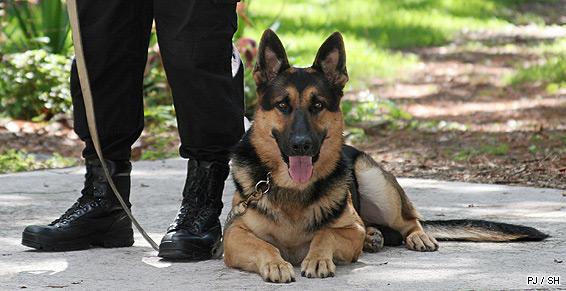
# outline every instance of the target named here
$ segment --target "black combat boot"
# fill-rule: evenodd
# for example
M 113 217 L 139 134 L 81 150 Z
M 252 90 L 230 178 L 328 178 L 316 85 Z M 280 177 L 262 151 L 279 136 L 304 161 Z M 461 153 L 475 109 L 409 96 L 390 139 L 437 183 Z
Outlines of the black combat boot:
M 186 180 L 181 207 L 174 221 L 168 229 L 160 244 L 158 256 L 168 259 L 193 260 L 205 260 L 211 258 L 215 249 L 219 246 L 222 234 L 219 216 L 223 207 L 222 198 L 224 183 L 229 173 L 229 166 L 224 163 L 189 160 Z
M 81 196 L 76 203 L 69 208 L 63 215 L 48 225 L 35 225 L 27 226 L 23 232 L 22 244 L 39 250 L 50 251 L 65 251 L 86 249 L 92 246 L 113 247 L 127 247 L 133 245 L 133 232 L 131 222 L 122 208 L 106 180 L 99 160 L 87 160 L 84 188 Z M 127 161 L 113 161 L 107 160 L 107 165 L 114 182 L 124 200 L 129 204 L 130 181 L 131 163 Z

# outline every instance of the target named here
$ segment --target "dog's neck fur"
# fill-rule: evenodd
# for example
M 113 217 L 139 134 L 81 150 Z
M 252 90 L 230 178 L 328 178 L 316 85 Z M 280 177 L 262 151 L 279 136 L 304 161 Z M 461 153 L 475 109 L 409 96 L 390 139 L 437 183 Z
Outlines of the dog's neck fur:
M 265 195 L 273 204 L 290 203 L 307 206 L 315 202 L 325 196 L 333 196 L 333 200 L 343 200 L 342 198 L 347 196 L 351 178 L 347 163 L 338 151 L 334 168 L 325 176 L 311 182 L 306 187 L 300 188 L 283 187 L 278 183 L 276 175 L 272 178 L 270 191 Z M 276 169 L 269 168 L 267 161 L 263 161 L 251 141 L 253 134 L 253 125 L 236 146 L 233 153 L 232 160 L 232 170 L 235 186 L 240 195 L 247 196 L 255 191 L 255 186 L 258 181 L 265 180 L 268 174 Z

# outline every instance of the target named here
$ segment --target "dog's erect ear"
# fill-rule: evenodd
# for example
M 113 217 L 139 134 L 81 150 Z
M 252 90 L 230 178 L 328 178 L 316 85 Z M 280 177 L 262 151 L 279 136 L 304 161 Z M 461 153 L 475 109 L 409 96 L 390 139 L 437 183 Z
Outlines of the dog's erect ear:
M 312 67 L 317 70 L 323 73 L 330 83 L 337 88 L 343 89 L 349 78 L 346 67 L 346 56 L 343 38 L 339 32 L 334 32 L 331 36 L 326 39 L 319 49 Z
M 253 73 L 254 79 L 258 87 L 265 84 L 274 78 L 280 73 L 290 67 L 284 47 L 277 35 L 272 30 L 268 29 L 264 31 L 261 39 L 258 52 L 258 58 Z

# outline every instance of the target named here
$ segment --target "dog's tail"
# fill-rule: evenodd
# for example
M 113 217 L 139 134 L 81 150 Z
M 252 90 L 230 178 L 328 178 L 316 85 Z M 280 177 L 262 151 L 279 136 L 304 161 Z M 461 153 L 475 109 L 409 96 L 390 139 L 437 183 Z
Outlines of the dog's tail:
M 422 221 L 421 223 L 425 231 L 438 240 L 449 241 L 494 242 L 530 241 L 541 241 L 549 236 L 534 228 L 520 225 L 511 224 L 480 220 L 459 219 L 461 220 L 444 220 Z
M 397 217 L 401 219 L 410 220 L 419 219 L 425 231 L 438 240 L 485 242 L 537 241 L 545 239 L 547 235 L 533 228 L 525 226 L 480 220 L 444 220 L 422 221 L 420 216 L 401 187 L 397 182 L 395 177 L 380 167 L 378 163 L 369 155 L 350 146 L 345 145 L 342 150 L 344 156 L 353 169 L 353 182 L 350 190 L 354 207 L 366 224 L 376 226 L 383 234 L 386 245 L 395 245 L 402 242 L 402 236 L 396 231 L 383 225 L 388 225 L 387 218 L 382 213 L 388 213 L 389 217 Z

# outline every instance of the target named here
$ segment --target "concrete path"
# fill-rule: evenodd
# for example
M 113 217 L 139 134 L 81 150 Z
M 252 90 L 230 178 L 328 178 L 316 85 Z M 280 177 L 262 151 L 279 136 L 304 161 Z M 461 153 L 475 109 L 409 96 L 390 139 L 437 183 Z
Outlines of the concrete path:
M 325 279 L 309 279 L 298 276 L 296 284 L 282 285 L 264 283 L 257 275 L 226 268 L 220 259 L 197 263 L 173 263 L 161 261 L 138 234 L 134 247 L 118 249 L 98 249 L 61 253 L 38 253 L 20 245 L 21 232 L 27 224 L 48 223 L 68 208 L 76 198 L 82 184 L 82 168 L 64 169 L 5 175 L 0 175 L 0 290 L 63 288 L 67 290 L 171 290 L 175 289 L 198 290 L 274 289 L 279 288 L 307 290 L 345 290 L 350 289 L 411 290 L 500 289 L 532 289 L 537 287 L 566 290 L 566 198 L 561 190 L 460 183 L 413 179 L 400 179 L 401 184 L 425 217 L 432 219 L 477 218 L 524 224 L 536 227 L 552 236 L 544 242 L 522 243 L 441 243 L 440 250 L 434 253 L 421 253 L 409 251 L 401 247 L 387 248 L 378 254 L 364 254 L 359 262 L 352 265 L 338 267 L 336 277 Z M 133 194 L 134 213 L 155 240 L 159 240 L 177 211 L 185 172 L 185 162 L 180 160 L 134 163 Z M 543 276 L 560 276 L 560 285 L 550 285 L 547 277 L 543 285 L 528 285 L 528 276 L 537 276 L 538 281 Z M 229 181 L 226 188 L 225 203 L 230 200 L 233 187 Z

